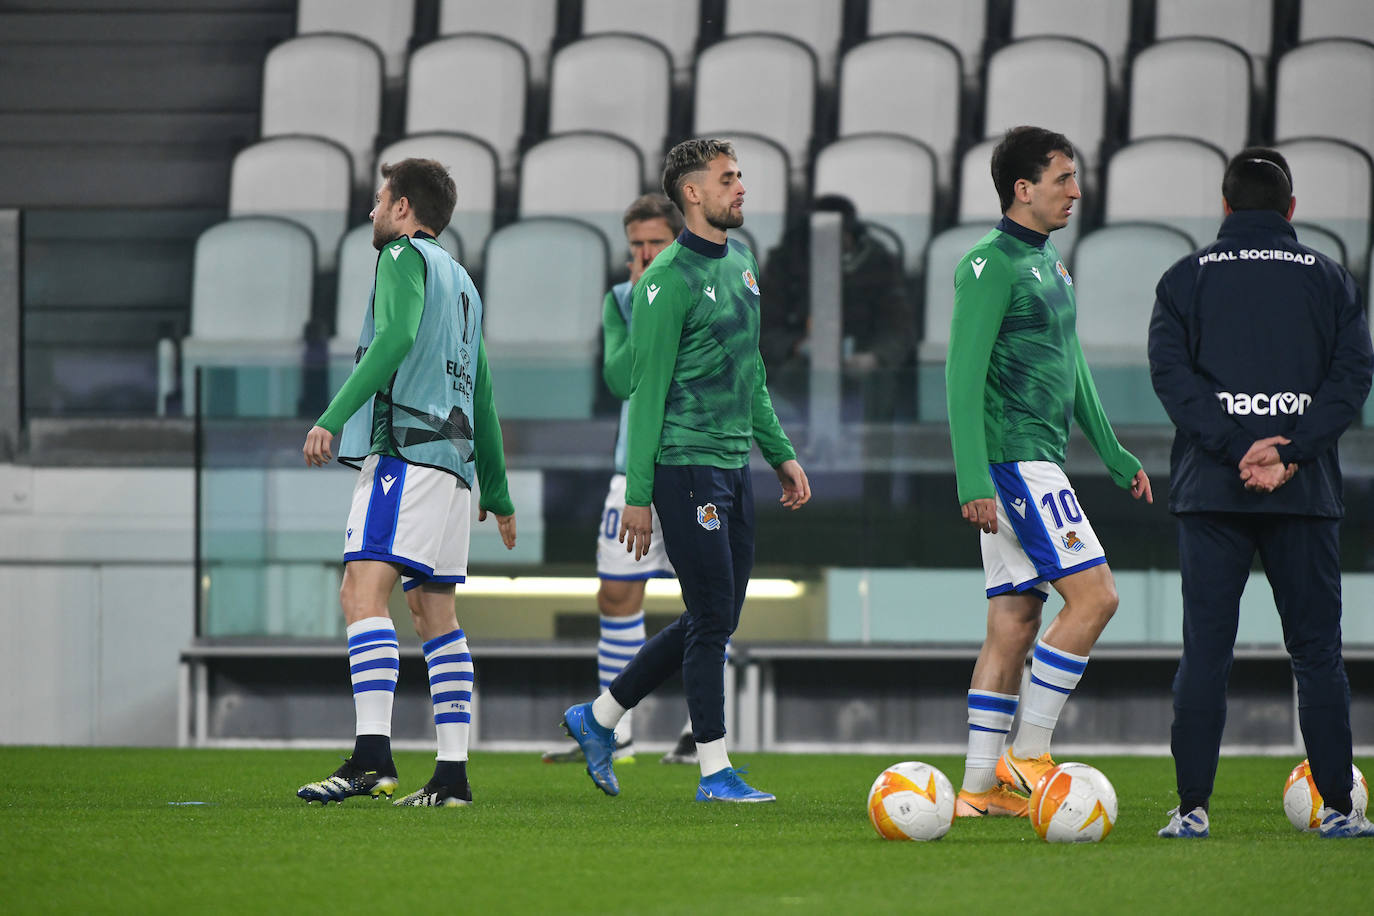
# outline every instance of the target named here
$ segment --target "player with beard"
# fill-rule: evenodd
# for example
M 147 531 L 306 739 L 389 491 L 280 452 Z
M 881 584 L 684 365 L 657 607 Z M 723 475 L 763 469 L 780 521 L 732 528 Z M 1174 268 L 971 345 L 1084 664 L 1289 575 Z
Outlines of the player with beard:
M 627 488 L 619 539 L 639 558 L 653 542 L 651 505 L 657 512 L 667 553 L 679 577 L 686 611 L 642 647 L 600 697 L 566 710 L 563 725 L 582 748 L 593 783 L 610 796 L 620 792 L 611 761 L 616 745 L 614 730 L 622 716 L 672 675 L 682 672 L 701 773 L 697 801 L 770 802 L 774 796 L 747 785 L 732 766 L 725 747 L 724 672 L 726 642 L 737 627 L 754 558 L 754 505 L 748 458 L 755 440 L 783 486 L 781 504 L 795 510 L 811 498 L 808 480 L 774 414 L 759 350 L 759 269 L 751 252 L 727 233 L 742 225 L 745 188 L 734 148 L 722 139 L 685 140 L 667 153 L 662 188 L 683 214 L 687 228 L 653 262 L 633 290 L 631 332 L 632 364 L 628 416 Z

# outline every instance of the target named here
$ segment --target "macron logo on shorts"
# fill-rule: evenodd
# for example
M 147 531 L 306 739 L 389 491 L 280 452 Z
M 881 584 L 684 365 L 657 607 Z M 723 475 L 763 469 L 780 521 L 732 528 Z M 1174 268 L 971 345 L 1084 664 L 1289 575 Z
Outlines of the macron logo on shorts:
M 1024 519 L 1026 517 L 1027 507 L 1026 499 L 1019 497 L 1011 501 L 1012 508 Z
M 389 495 L 389 491 L 396 481 L 397 478 L 393 475 L 387 475 L 381 479 L 382 488 L 385 495 Z

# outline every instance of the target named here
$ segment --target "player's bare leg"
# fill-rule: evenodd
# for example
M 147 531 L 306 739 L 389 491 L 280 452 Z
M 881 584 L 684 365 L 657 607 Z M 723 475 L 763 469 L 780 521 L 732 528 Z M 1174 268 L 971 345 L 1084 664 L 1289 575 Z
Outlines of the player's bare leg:
M 391 716 L 396 678 L 399 668 L 399 646 L 387 606 L 388 598 L 400 574 L 390 563 L 372 560 L 354 560 L 345 564 L 339 602 L 347 625 L 349 662 L 352 673 L 356 718 L 355 750 L 334 773 L 321 781 L 301 786 L 296 795 L 308 801 L 342 802 L 345 798 L 362 795 L 391 797 L 398 783 L 390 748 Z
M 465 636 L 456 619 L 454 585 L 445 583 L 427 583 L 405 592 L 414 628 L 421 639 L 428 670 L 438 745 L 434 774 L 423 787 L 394 803 L 398 806 L 425 807 L 456 807 L 469 804 L 472 799 L 466 771 L 471 722 L 473 667 Z
M 1052 582 L 1066 603 L 1035 647 L 1032 659 L 1030 683 L 1022 703 L 1020 724 L 1011 746 L 998 762 L 998 778 L 1024 791 L 1030 791 L 1041 776 L 1054 765 L 1050 752 L 1050 741 L 1061 710 L 1085 669 L 1090 651 L 1117 608 L 1118 598 L 1113 577 L 1107 565 L 1101 564 Z
M 1025 659 L 1039 631 L 1043 602 L 1037 592 L 999 594 L 989 599 L 987 633 L 974 670 L 969 693 L 969 747 L 963 784 L 956 801 L 955 817 L 1004 816 L 1024 816 L 1027 809 L 1027 798 L 999 782 L 996 770 L 1003 743 L 1014 716 Z

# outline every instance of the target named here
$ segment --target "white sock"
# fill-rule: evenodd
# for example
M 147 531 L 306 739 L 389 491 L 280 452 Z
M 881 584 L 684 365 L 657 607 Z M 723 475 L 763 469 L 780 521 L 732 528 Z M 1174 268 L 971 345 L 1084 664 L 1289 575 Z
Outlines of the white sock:
M 390 737 L 394 696 L 399 670 L 399 647 L 393 622 L 389 617 L 368 617 L 347 626 L 349 663 L 355 703 L 356 735 L 382 735 Z
M 1068 697 L 1079 682 L 1088 660 L 1088 656 L 1079 656 L 1050 646 L 1042 640 L 1037 642 L 1032 659 L 1030 684 L 1026 691 L 1026 700 L 1021 709 L 1021 720 L 1012 745 L 1012 755 L 1021 758 L 1037 757 L 1049 752 L 1052 735 L 1060 713 Z
M 474 678 L 472 660 L 462 628 L 424 642 L 423 650 L 428 668 L 438 746 L 437 761 L 466 761 L 468 757 L 471 722 L 471 707 Z
M 726 747 L 725 738 L 724 737 L 703 743 L 696 743 L 700 769 L 702 776 L 709 776 L 731 766 Z
M 612 696 L 608 690 L 604 690 L 592 703 L 592 715 L 596 723 L 609 730 L 615 731 L 621 719 L 625 716 L 627 709 L 619 704 Z
M 1004 741 L 1010 730 L 1018 704 L 1018 696 L 970 689 L 968 693 L 968 748 L 962 789 L 971 793 L 981 793 L 993 788 L 997 781 L 995 773 L 996 763 L 1002 752 Z
M 600 638 L 598 644 L 598 671 L 602 692 L 607 691 L 613 681 L 644 644 L 646 638 L 643 609 L 632 615 L 624 617 L 611 617 L 603 614 L 600 618 Z M 618 743 L 626 743 L 632 740 L 632 711 L 626 711 L 615 727 Z

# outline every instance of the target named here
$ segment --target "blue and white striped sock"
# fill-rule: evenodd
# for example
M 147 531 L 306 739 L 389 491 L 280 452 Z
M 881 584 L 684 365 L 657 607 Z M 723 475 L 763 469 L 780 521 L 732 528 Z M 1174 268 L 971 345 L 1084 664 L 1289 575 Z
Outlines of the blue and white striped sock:
M 610 685 L 644 644 L 646 639 L 643 609 L 633 615 L 622 617 L 611 617 L 603 614 L 600 618 L 600 638 L 598 642 L 598 670 L 600 686 L 603 693 L 608 690 Z M 618 743 L 624 743 L 632 740 L 632 711 L 627 711 L 615 726 Z
M 987 791 L 996 784 L 995 766 L 1003 750 L 1004 741 L 1011 728 L 1018 704 L 1018 696 L 970 689 L 967 695 L 968 725 L 968 748 L 962 789 L 975 794 Z
M 1050 646 L 1042 640 L 1037 642 L 1032 657 L 1030 684 L 1026 691 L 1026 701 L 1021 713 L 1021 719 L 1012 747 L 1013 756 L 1023 758 L 1035 757 L 1048 753 L 1053 732 L 1064 704 L 1077 685 L 1088 662 L 1088 656 L 1080 656 Z
M 464 633 L 461 628 L 425 642 L 422 647 L 428 668 L 430 686 L 438 744 L 437 761 L 464 761 L 468 759 L 474 669 Z
M 369 617 L 347 626 L 349 663 L 355 704 L 356 726 L 355 734 L 390 736 L 394 695 L 399 672 L 399 647 L 393 621 L 388 617 Z

